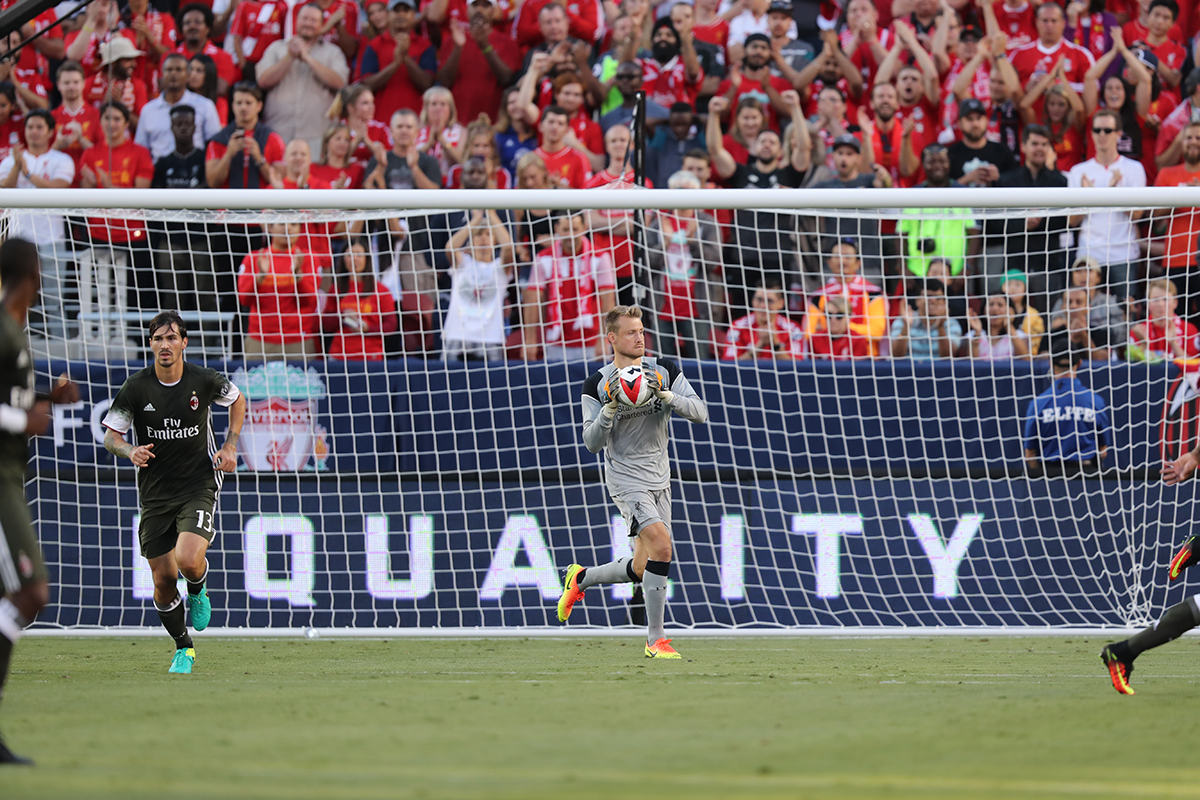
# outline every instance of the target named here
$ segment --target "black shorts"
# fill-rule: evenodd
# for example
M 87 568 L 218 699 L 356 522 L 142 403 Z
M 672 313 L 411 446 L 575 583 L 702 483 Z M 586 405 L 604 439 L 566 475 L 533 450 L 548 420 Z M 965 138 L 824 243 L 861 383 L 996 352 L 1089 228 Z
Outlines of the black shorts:
M 205 490 L 174 503 L 142 507 L 139 528 L 139 540 L 143 557 L 152 559 L 172 551 L 176 544 L 179 532 L 191 532 L 201 536 L 211 543 L 215 535 L 214 515 L 217 497 L 214 492 Z

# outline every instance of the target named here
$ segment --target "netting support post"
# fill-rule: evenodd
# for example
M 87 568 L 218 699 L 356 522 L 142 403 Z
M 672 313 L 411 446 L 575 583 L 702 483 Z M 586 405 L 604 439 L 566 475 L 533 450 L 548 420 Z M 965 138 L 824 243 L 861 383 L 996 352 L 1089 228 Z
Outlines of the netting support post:
M 634 226 L 632 242 L 634 293 L 635 302 L 643 309 L 643 324 L 648 331 L 656 331 L 653 296 L 654 292 L 651 273 L 648 262 L 645 235 L 645 211 L 637 208 L 634 212 Z M 633 122 L 634 180 L 639 187 L 646 187 L 646 92 L 638 91 L 635 96 L 636 100 Z

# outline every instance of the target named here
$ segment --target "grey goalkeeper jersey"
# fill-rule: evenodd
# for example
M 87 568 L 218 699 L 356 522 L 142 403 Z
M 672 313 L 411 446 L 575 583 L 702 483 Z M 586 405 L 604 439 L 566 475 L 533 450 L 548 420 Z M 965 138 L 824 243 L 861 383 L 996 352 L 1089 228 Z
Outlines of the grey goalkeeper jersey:
M 642 363 L 657 367 L 660 373 L 665 373 L 664 387 L 675 395 L 670 407 L 658 398 L 638 408 L 621 405 L 613 417 L 602 412 L 601 391 L 616 371 L 615 363 L 608 363 L 591 376 L 584 384 L 582 398 L 584 443 L 590 452 L 605 451 L 606 484 L 611 496 L 621 496 L 632 491 L 659 490 L 669 487 L 670 471 L 667 448 L 669 420 L 672 410 L 692 422 L 702 423 L 708 420 L 707 407 L 695 392 L 677 364 L 670 360 L 642 357 Z

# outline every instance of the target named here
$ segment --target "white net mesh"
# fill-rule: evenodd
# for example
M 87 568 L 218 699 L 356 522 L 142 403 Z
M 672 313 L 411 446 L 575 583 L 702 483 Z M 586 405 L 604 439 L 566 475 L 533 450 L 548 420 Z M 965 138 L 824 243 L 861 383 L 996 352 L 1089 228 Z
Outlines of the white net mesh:
M 103 450 L 101 420 L 124 379 L 147 363 L 145 323 L 161 309 L 180 309 L 189 327 L 188 358 L 229 374 L 250 401 L 238 474 L 221 491 L 209 582 L 216 628 L 500 628 L 553 625 L 565 565 L 603 563 L 630 551 L 624 523 L 604 489 L 600 460 L 582 445 L 580 399 L 584 382 L 611 354 L 601 335 L 601 314 L 616 302 L 644 306 L 651 354 L 674 359 L 710 409 L 707 425 L 672 422 L 673 532 L 676 546 L 667 624 L 708 629 L 810 626 L 1120 626 L 1144 622 L 1167 598 L 1163 566 L 1185 532 L 1193 484 L 1166 488 L 1158 478 L 1161 463 L 1198 444 L 1194 268 L 1167 265 L 1171 236 L 1188 236 L 1191 209 L 972 209 L 982 194 L 964 190 L 962 206 L 855 211 L 816 207 L 822 191 L 787 209 L 700 210 L 671 208 L 668 193 L 654 193 L 653 208 L 538 210 L 499 191 L 495 211 L 269 211 L 64 209 L 7 211 L 1 224 L 9 234 L 48 229 L 63 237 L 36 237 L 43 256 L 43 301 L 30 320 L 31 340 L 43 379 L 66 373 L 82 386 L 82 402 L 57 409 L 54 434 L 35 441 L 28 489 L 55 590 L 41 626 L 157 626 L 148 569 L 137 551 L 135 470 Z M 1053 385 L 1050 358 L 1062 348 L 1083 357 L 1078 380 L 1103 399 L 1103 413 L 1076 400 L 1036 400 Z M 570 626 L 611 627 L 630 621 L 630 584 L 590 591 Z M 713 205 L 728 205 L 737 191 L 713 191 Z

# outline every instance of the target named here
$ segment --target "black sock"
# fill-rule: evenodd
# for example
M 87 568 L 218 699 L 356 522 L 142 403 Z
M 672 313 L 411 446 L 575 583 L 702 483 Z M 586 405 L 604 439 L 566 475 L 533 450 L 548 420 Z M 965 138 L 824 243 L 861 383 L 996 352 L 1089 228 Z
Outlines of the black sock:
M 20 631 L 27 623 L 15 606 L 7 599 L 0 599 L 0 614 L 4 617 L 0 622 L 0 698 L 2 700 L 16 639 L 20 636 Z
M 629 605 L 629 611 L 630 623 L 637 626 L 646 626 L 646 612 L 644 595 L 641 583 L 635 584 L 634 592 Z
M 192 596 L 199 595 L 204 589 L 208 571 L 208 565 L 206 560 L 204 575 L 197 581 L 193 581 L 185 577 L 187 584 L 187 593 Z
M 1187 631 L 1197 626 L 1200 621 L 1200 610 L 1191 598 L 1168 609 L 1155 625 L 1126 640 L 1131 656 L 1130 660 L 1145 651 L 1167 643 L 1177 638 Z
M 193 647 L 193 642 L 187 630 L 185 615 L 186 611 L 181 598 L 177 593 L 175 597 L 165 608 L 155 603 L 161 621 L 164 627 L 174 640 L 177 649 Z

